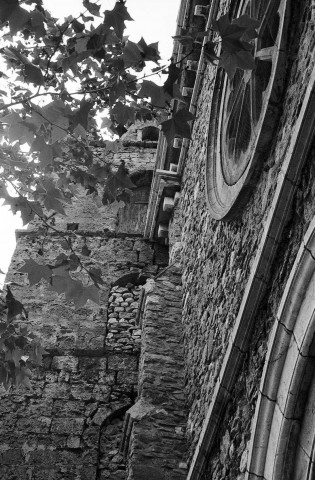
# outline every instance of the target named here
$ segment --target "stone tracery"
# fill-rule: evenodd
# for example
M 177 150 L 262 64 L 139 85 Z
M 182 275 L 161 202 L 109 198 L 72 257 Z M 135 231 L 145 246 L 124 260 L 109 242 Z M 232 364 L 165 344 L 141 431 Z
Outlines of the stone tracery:
M 283 80 L 285 38 L 288 4 L 287 0 L 278 0 L 274 2 L 264 1 L 260 2 L 246 0 L 240 2 L 234 11 L 237 18 L 245 14 L 259 21 L 258 36 L 253 45 L 255 61 L 255 70 L 237 70 L 232 81 L 228 78 L 227 74 L 220 68 L 217 73 L 209 122 L 207 163 L 206 164 L 206 176 L 207 198 L 211 216 L 218 219 L 231 217 L 248 198 L 248 191 L 255 184 L 255 172 L 261 170 L 264 154 L 270 145 L 276 124 Z

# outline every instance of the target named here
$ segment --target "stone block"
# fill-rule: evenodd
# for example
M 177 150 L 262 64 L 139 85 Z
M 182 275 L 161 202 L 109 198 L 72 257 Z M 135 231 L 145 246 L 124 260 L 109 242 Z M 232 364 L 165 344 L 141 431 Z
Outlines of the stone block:
M 138 480 L 165 480 L 165 472 L 162 467 L 156 466 L 152 466 L 151 464 L 152 462 L 149 458 L 146 464 L 138 464 L 134 465 L 132 469 L 133 477 Z M 152 450 L 152 457 L 154 457 L 154 453 Z
M 108 369 L 111 370 L 125 370 L 132 371 L 137 370 L 137 368 L 138 360 L 136 356 L 132 355 L 126 355 L 120 354 L 122 355 L 113 355 L 108 358 Z
M 85 429 L 82 438 L 83 441 L 86 446 L 93 449 L 98 449 L 99 440 L 100 436 L 100 428 L 97 426 L 89 426 L 89 427 Z
M 84 402 L 79 400 L 75 401 L 71 400 L 67 400 L 66 402 L 62 400 L 55 400 L 53 406 L 52 410 L 52 414 L 53 416 L 62 417 L 79 417 L 83 415 L 85 408 L 85 404 Z
M 46 385 L 44 391 L 47 396 L 54 399 L 55 398 L 64 399 L 68 398 L 70 390 L 70 388 L 68 384 L 64 383 L 52 383 L 54 384 L 50 384 Z
M 64 370 L 68 372 L 76 372 L 77 370 L 79 361 L 77 357 L 71 356 L 54 356 L 52 362 L 52 369 L 55 370 Z
M 78 383 L 80 384 L 75 384 L 71 385 L 71 388 L 70 393 L 73 398 L 79 400 L 83 400 L 87 401 L 92 399 L 93 391 L 93 386 L 91 383 L 90 385 L 85 383 L 82 384 Z
M 0 464 L 3 465 L 20 465 L 23 457 L 23 452 L 21 449 L 15 448 L 10 448 L 10 449 L 4 452 L 0 455 Z
M 92 419 L 92 424 L 100 426 L 111 416 L 113 412 L 110 406 L 99 407 Z
M 117 381 L 118 385 L 137 385 L 138 381 L 138 373 L 137 371 L 131 372 L 133 371 L 119 371 L 117 377 Z
M 52 420 L 51 431 L 58 434 L 60 434 L 81 435 L 83 431 L 84 425 L 84 418 L 56 418 Z
M 94 386 L 92 396 L 93 399 L 96 400 L 104 402 L 108 402 L 110 398 L 111 388 L 110 386 L 106 385 L 99 384 Z
M 71 449 L 75 449 L 80 448 L 81 439 L 80 436 L 69 436 L 67 440 L 67 447 Z

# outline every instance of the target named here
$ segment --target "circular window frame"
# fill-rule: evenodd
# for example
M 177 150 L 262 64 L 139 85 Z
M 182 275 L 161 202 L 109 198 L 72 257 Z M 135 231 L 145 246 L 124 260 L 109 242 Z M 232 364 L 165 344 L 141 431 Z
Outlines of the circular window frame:
M 232 91 L 231 82 L 222 68 L 218 68 L 213 92 L 208 133 L 206 168 L 206 195 L 210 215 L 217 220 L 232 218 L 237 215 L 245 204 L 261 170 L 264 155 L 270 145 L 278 117 L 280 105 L 276 105 L 275 99 L 280 98 L 284 82 L 283 78 L 285 57 L 285 37 L 288 7 L 289 0 L 279 0 L 276 10 L 279 20 L 277 27 L 277 36 L 272 46 L 264 47 L 262 42 L 268 25 L 268 20 L 274 12 L 274 0 L 265 0 L 268 4 L 267 13 L 262 17 L 258 33 L 258 37 L 254 42 L 254 54 L 256 67 L 262 62 L 271 62 L 271 70 L 267 86 L 263 92 L 262 105 L 259 118 L 253 126 L 250 122 L 251 134 L 246 151 L 246 158 L 241 158 L 239 164 L 232 165 L 231 159 L 227 158 L 226 147 L 223 143 L 227 137 L 226 123 L 230 120 L 225 118 L 228 101 Z M 247 12 L 249 8 L 253 10 L 257 0 L 241 0 L 236 11 L 236 18 Z M 238 70 L 235 75 L 242 78 L 245 84 L 249 82 L 252 87 L 255 72 Z M 229 174 L 229 161 L 231 165 Z

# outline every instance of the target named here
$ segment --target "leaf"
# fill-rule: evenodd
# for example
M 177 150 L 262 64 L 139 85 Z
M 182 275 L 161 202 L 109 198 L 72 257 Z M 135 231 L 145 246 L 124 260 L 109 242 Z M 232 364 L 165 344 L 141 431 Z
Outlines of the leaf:
M 73 28 L 76 34 L 77 33 L 82 33 L 84 31 L 85 27 L 85 25 L 81 23 L 76 19 L 73 19 L 71 23 Z
M 167 94 L 162 86 L 157 86 L 153 81 L 143 80 L 141 88 L 138 94 L 139 98 L 144 98 L 148 97 L 151 98 L 151 102 L 154 106 L 163 108 L 167 102 L 171 100 L 171 95 Z
M 30 13 L 22 7 L 18 6 L 10 13 L 10 15 L 8 19 L 9 20 L 10 32 L 12 36 L 16 34 L 19 30 L 22 30 L 24 26 L 30 19 Z
M 46 208 L 48 211 L 52 210 L 57 212 L 63 215 L 66 215 L 63 205 L 60 200 L 64 200 L 64 197 L 59 189 L 55 188 L 52 188 L 48 190 L 46 195 L 44 199 L 44 204 Z
M 51 132 L 51 143 L 53 144 L 59 141 L 64 139 L 68 134 L 69 123 L 69 119 L 65 117 L 61 118 L 61 116 L 58 120 L 58 125 L 52 125 Z
M 69 263 L 70 269 L 71 271 L 75 271 L 80 265 L 80 260 L 78 256 L 72 253 L 69 257 Z
M 75 127 L 79 124 L 86 130 L 88 130 L 88 123 L 89 113 L 93 107 L 94 103 L 90 101 L 86 101 L 85 99 L 82 99 L 80 103 L 80 107 L 78 111 L 77 111 L 71 119 L 71 127 Z
M 61 248 L 63 248 L 65 250 L 69 250 L 71 247 L 71 239 L 69 236 L 68 240 L 63 240 L 60 244 Z
M 122 161 L 116 173 L 108 176 L 105 186 L 102 201 L 104 205 L 110 204 L 119 199 L 128 201 L 132 189 L 136 187 L 131 180 L 128 174 L 128 170 L 125 165 Z
M 113 28 L 118 38 L 122 39 L 125 26 L 124 20 L 130 21 L 134 20 L 130 16 L 124 4 L 120 2 L 116 2 L 115 7 L 110 11 L 106 9 L 105 14 L 104 25 L 107 31 L 111 27 Z
M 26 82 L 28 83 L 32 83 L 36 85 L 44 85 L 44 77 L 40 69 L 41 68 L 39 68 L 32 64 L 26 64 L 24 68 L 24 77 Z
M 62 191 L 58 188 L 56 188 L 55 183 L 48 179 L 43 179 L 38 185 L 36 190 L 33 194 L 35 198 L 42 198 L 45 207 L 48 211 L 53 210 L 65 216 L 65 212 L 63 206 L 64 203 L 71 203 L 70 199 L 66 198 Z
M 133 67 L 137 66 L 142 60 L 142 57 L 141 52 L 138 45 L 137 44 L 133 42 L 128 40 L 123 50 L 123 58 L 124 64 L 126 68 Z
M 256 29 L 259 27 L 260 23 L 259 21 L 248 16 L 248 14 L 245 14 L 240 17 L 233 20 L 231 24 L 237 25 L 241 27 L 245 27 L 246 29 L 245 33 L 242 38 L 247 41 L 251 40 L 252 39 L 257 38 L 258 35 Z
M 13 13 L 14 9 L 18 7 L 20 5 L 19 4 L 18 0 L 0 0 L 0 20 L 3 22 L 9 19 L 10 15 Z
M 50 123 L 51 133 L 51 142 L 54 143 L 58 141 L 63 139 L 68 134 L 69 122 L 69 116 L 72 113 L 69 108 L 65 105 L 63 101 L 59 100 L 55 100 L 42 108 L 36 106 L 35 109 L 38 113 L 49 126 Z
M 44 166 L 45 167 L 53 162 L 54 154 L 54 152 L 52 146 L 47 144 L 46 143 L 43 136 L 37 136 L 31 146 L 31 152 L 35 151 L 39 152 L 39 157 L 38 157 L 43 167 Z
M 83 6 L 93 15 L 96 16 L 100 16 L 99 9 L 100 11 L 100 6 L 93 3 L 88 0 L 84 0 L 83 2 Z
M 6 390 L 8 387 L 8 372 L 4 365 L 0 365 L 0 384 L 2 384 Z
M 117 122 L 118 123 L 122 125 L 127 125 L 130 123 L 134 123 L 135 119 L 135 110 L 134 108 L 124 104 L 121 102 L 117 102 L 113 108 L 111 110 L 111 115 Z
M 112 141 L 108 140 L 106 140 L 105 147 L 105 154 L 110 152 L 117 153 L 119 149 L 119 142 L 116 140 Z
M 110 106 L 112 106 L 116 101 L 119 97 L 125 97 L 126 89 L 126 85 L 118 76 L 116 80 L 114 83 L 111 87 L 109 96 L 110 102 Z
M 89 38 L 87 37 L 81 37 L 76 39 L 75 49 L 77 53 L 85 52 L 87 49 L 87 45 L 89 41 Z
M 20 366 L 16 368 L 15 379 L 16 377 L 16 386 L 18 386 L 22 385 L 28 389 L 32 389 L 30 379 L 32 375 L 30 369 L 25 366 Z
M 7 327 L 8 326 L 6 322 L 0 322 L 0 335 L 4 333 L 6 331 Z
M 19 114 L 18 113 L 13 111 L 13 112 L 0 118 L 0 122 L 4 124 L 15 125 L 19 123 L 22 120 Z
M 175 137 L 181 137 L 191 139 L 191 126 L 187 123 L 195 119 L 194 115 L 187 110 L 179 109 L 172 117 L 172 118 L 161 123 L 162 129 L 167 141 L 168 145 L 172 145 L 172 142 Z
M 7 308 L 8 306 L 7 318 L 8 322 L 11 322 L 16 316 L 21 314 L 24 313 L 26 318 L 27 318 L 27 313 L 22 303 L 15 299 L 15 298 L 11 291 L 9 286 L 7 286 L 6 302 Z
M 64 253 L 60 253 L 55 260 L 55 264 L 52 268 L 54 276 L 68 276 L 70 267 L 68 257 Z
M 88 16 L 86 16 L 82 14 L 81 17 L 84 22 L 86 22 L 86 23 L 94 20 L 94 17 Z
M 45 36 L 46 32 L 44 25 L 44 15 L 39 11 L 35 9 L 34 11 L 30 12 L 31 17 L 30 26 L 30 31 L 34 32 L 35 34 L 36 39 L 38 39 Z
M 5 200 L 3 204 L 10 205 L 13 215 L 20 211 L 22 220 L 24 225 L 28 224 L 35 217 L 35 213 L 42 217 L 43 213 L 42 208 L 38 202 L 29 201 L 23 197 L 12 197 L 8 195 Z
M 235 40 L 235 39 L 240 40 L 247 28 L 246 26 L 242 25 L 235 24 L 231 24 L 228 12 L 222 16 L 217 20 L 212 20 L 212 27 L 214 31 L 218 32 L 221 37 L 222 41 L 227 41 L 232 39 Z
M 15 367 L 20 365 L 19 364 L 20 360 L 23 353 L 22 349 L 19 349 L 21 348 L 15 346 L 14 339 L 12 344 L 6 341 L 5 343 L 8 349 L 5 354 L 5 359 L 7 362 L 10 361 L 14 363 Z
M 32 259 L 27 259 L 24 264 L 18 271 L 22 273 L 27 273 L 28 275 L 28 279 L 30 283 L 31 286 L 36 284 L 40 282 L 42 278 L 43 279 L 47 280 L 49 283 L 52 275 L 52 271 L 51 268 L 47 265 L 43 265 L 39 264 Z
M 99 303 L 99 293 L 97 288 L 93 285 L 85 287 L 80 280 L 75 280 L 69 276 L 53 276 L 52 279 L 51 289 L 55 291 L 60 294 L 64 293 L 67 301 L 73 301 L 76 308 L 84 306 L 88 299 L 92 300 L 96 303 Z
M 74 302 L 77 309 L 78 308 L 84 306 L 88 299 L 95 303 L 99 305 L 100 303 L 99 295 L 99 291 L 97 287 L 95 285 L 91 285 L 87 287 L 83 287 L 83 294 L 78 297 Z
M 68 109 L 63 101 L 59 100 L 54 100 L 46 105 L 46 106 L 40 109 L 38 109 L 39 114 L 43 116 L 45 120 L 52 123 L 56 123 L 61 118 L 59 117 L 64 117 L 70 113 L 69 109 Z
M 253 57 L 250 52 L 246 51 L 240 51 L 230 54 L 225 52 L 221 55 L 220 60 L 218 65 L 225 69 L 226 72 L 230 79 L 233 79 L 236 69 L 239 68 L 245 70 L 251 70 L 255 68 L 255 61 Z
M 219 58 L 216 54 L 215 49 L 215 48 L 217 45 L 216 43 L 209 41 L 204 45 L 204 57 L 206 61 L 212 64 L 220 59 Z
M 142 36 L 140 40 L 138 43 L 138 47 L 142 53 L 143 60 L 146 61 L 152 61 L 156 63 L 160 60 L 160 55 L 158 49 L 158 42 L 147 45 Z
M 121 162 L 115 175 L 115 177 L 119 182 L 121 187 L 131 189 L 136 188 L 136 186 L 131 180 L 129 176 L 129 172 L 125 165 L 124 161 L 121 161 Z
M 101 269 L 97 268 L 92 268 L 89 270 L 89 274 L 92 280 L 96 286 L 101 285 L 99 284 L 103 285 L 105 283 L 102 278 L 101 276 L 102 274 Z
M 96 163 L 91 167 L 90 172 L 96 177 L 98 181 L 102 181 L 107 178 L 111 170 L 109 165 L 102 165 L 98 163 Z
M 86 256 L 90 256 L 91 252 L 91 250 L 86 246 L 88 245 L 84 244 L 81 251 L 82 255 Z
M 15 345 L 19 347 L 22 351 L 26 345 L 27 345 L 28 341 L 26 337 L 22 335 L 14 337 L 15 343 Z M 23 360 L 22 356 L 20 360 L 22 360 L 23 362 Z
M 221 37 L 222 41 L 222 47 L 224 52 L 232 53 L 236 52 L 240 50 L 251 50 L 252 47 L 249 43 L 242 41 L 245 32 L 253 30 L 253 22 L 257 22 L 256 21 L 247 16 L 245 19 L 240 18 L 238 23 L 237 20 L 230 23 L 229 16 L 230 15 L 226 14 L 217 20 L 212 21 L 212 25 L 213 29 L 219 33 Z
M 180 68 L 176 67 L 177 66 L 173 63 L 169 65 L 168 70 L 168 77 L 164 84 L 163 89 L 164 87 L 164 91 L 172 97 L 173 95 L 173 84 L 177 81 L 179 77 L 181 72 Z
M 42 363 L 42 359 L 43 355 L 46 355 L 50 353 L 46 351 L 45 350 L 37 339 L 35 339 L 32 343 L 32 351 L 30 355 L 30 360 L 39 365 L 43 364 Z
M 8 135 L 10 142 L 14 142 L 18 140 L 19 140 L 20 145 L 26 143 L 30 144 L 33 142 L 34 138 L 34 133 L 21 122 L 20 124 L 14 125 L 13 125 L 9 128 Z

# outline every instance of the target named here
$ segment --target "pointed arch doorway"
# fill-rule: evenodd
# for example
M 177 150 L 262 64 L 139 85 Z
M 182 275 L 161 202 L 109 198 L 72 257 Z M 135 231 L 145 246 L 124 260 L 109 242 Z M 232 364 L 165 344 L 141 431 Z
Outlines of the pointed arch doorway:
M 309 227 L 300 248 L 285 289 L 269 341 L 269 347 L 263 372 L 253 425 L 251 442 L 246 476 L 246 480 L 315 480 L 315 217 Z

